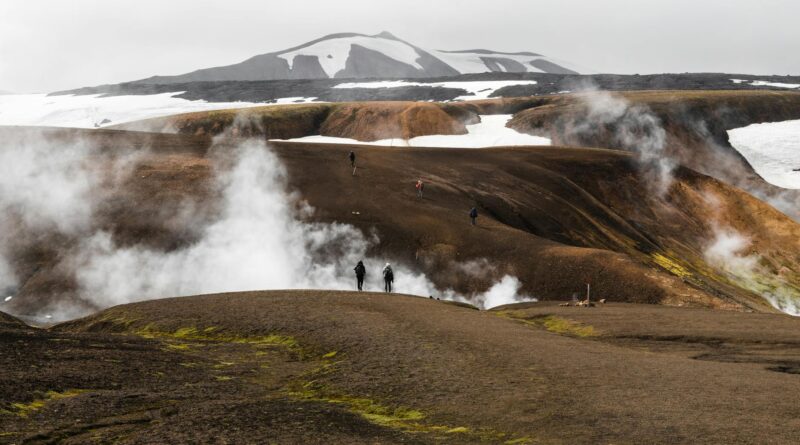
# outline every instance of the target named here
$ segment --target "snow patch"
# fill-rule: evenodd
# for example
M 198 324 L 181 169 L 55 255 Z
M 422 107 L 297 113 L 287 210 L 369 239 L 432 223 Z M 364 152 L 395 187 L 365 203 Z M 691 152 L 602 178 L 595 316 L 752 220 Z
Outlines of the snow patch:
M 286 104 L 292 104 L 313 103 L 317 103 L 317 97 L 301 97 L 293 97 L 281 98 L 277 99 L 269 104 L 275 104 L 279 105 Z M 259 104 L 262 105 L 264 104 Z
M 509 59 L 517 62 L 525 68 L 526 72 L 541 73 L 545 71 L 535 67 L 530 63 L 539 60 L 541 60 L 552 63 L 576 72 L 589 73 L 585 69 L 573 66 L 563 61 L 539 55 L 521 54 L 487 53 L 455 52 L 450 52 L 438 50 L 431 50 L 430 53 L 463 74 L 478 73 L 482 73 L 492 71 L 482 59 L 488 58 L 493 59 Z M 498 64 L 501 71 L 506 71 L 502 64 Z
M 263 103 L 241 102 L 220 102 L 212 103 L 201 100 L 193 101 L 175 97 L 183 92 L 172 92 L 152 95 L 134 95 L 102 97 L 98 94 L 90 95 L 68 95 L 50 96 L 46 94 L 0 95 L 0 125 L 73 127 L 80 128 L 94 128 L 171 115 L 200 111 L 261 106 L 268 105 Z M 295 101 L 299 98 L 289 98 Z
M 549 138 L 534 136 L 518 132 L 505 126 L 513 115 L 482 115 L 480 123 L 466 126 L 468 133 L 464 135 L 437 135 L 421 136 L 409 139 L 388 139 L 371 142 L 364 142 L 352 139 L 317 135 L 291 139 L 289 141 L 312 143 L 326 143 L 387 146 L 398 147 L 432 147 L 455 148 L 480 148 L 502 146 L 552 145 Z
M 800 171 L 794 171 L 800 168 L 800 120 L 793 120 L 780 122 L 753 124 L 746 127 L 728 130 L 730 144 L 742 154 L 753 167 L 758 174 L 773 185 L 790 189 L 800 189 Z
M 529 80 L 507 81 L 460 81 L 429 83 L 402 81 L 404 80 L 397 81 L 355 82 L 338 84 L 332 88 L 341 89 L 364 88 L 370 89 L 387 88 L 396 88 L 413 86 L 426 87 L 437 87 L 459 89 L 463 89 L 467 91 L 467 95 L 457 97 L 453 100 L 468 100 L 487 99 L 496 91 L 504 87 L 519 85 L 536 85 L 537 81 Z
M 300 55 L 317 57 L 322 68 L 329 77 L 333 78 L 339 71 L 344 70 L 352 45 L 358 45 L 381 53 L 390 58 L 422 70 L 424 68 L 416 61 L 421 57 L 413 47 L 400 41 L 378 37 L 355 36 L 324 40 L 308 46 L 278 55 L 278 57 L 285 59 L 291 69 L 296 56 Z
M 747 84 L 749 81 L 751 86 L 766 86 L 780 88 L 792 89 L 796 89 L 800 88 L 800 84 L 794 84 L 774 82 L 759 80 L 750 81 L 741 79 L 731 79 L 732 82 L 736 84 Z

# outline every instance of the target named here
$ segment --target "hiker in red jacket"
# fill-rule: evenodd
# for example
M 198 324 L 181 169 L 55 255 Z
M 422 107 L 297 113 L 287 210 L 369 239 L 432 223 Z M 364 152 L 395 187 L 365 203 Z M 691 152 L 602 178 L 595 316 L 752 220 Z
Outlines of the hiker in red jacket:
M 415 187 L 417 191 L 417 196 L 420 198 L 424 197 L 423 196 L 424 184 L 421 178 L 417 181 Z

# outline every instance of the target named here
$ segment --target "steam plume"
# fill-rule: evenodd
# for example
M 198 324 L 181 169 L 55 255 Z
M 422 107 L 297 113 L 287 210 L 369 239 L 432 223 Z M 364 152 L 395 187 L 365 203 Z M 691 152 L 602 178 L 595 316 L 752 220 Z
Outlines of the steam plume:
M 361 259 L 368 269 L 366 290 L 382 290 L 381 268 L 386 259 L 369 257 L 366 252 L 379 241 L 376 234 L 366 234 L 347 224 L 305 222 L 313 210 L 296 194 L 287 192 L 287 173 L 278 159 L 262 141 L 246 140 L 233 149 L 218 150 L 211 158 L 215 160 L 221 200 L 219 215 L 201 229 L 197 241 L 176 250 L 166 251 L 143 245 L 117 245 L 109 232 L 95 228 L 92 211 L 103 198 L 99 185 L 109 180 L 95 170 L 92 163 L 99 154 L 91 145 L 79 141 L 75 146 L 65 147 L 55 143 L 35 144 L 20 155 L 10 149 L 3 152 L 9 161 L 27 166 L 16 170 L 17 176 L 5 176 L 1 205 L 16 212 L 17 219 L 6 221 L 8 229 L 23 227 L 25 231 L 50 230 L 82 240 L 64 254 L 59 268 L 72 274 L 77 285 L 77 294 L 87 305 L 62 300 L 40 310 L 40 315 L 52 313 L 56 321 L 86 314 L 87 307 L 101 308 L 123 303 L 163 297 L 258 289 L 354 289 L 352 267 Z M 484 293 L 461 295 L 449 289 L 439 289 L 424 275 L 400 264 L 395 267 L 396 292 L 466 301 L 485 307 L 508 303 L 527 298 L 518 294 L 521 285 L 515 277 L 507 276 Z M 0 252 L 0 289 L 18 285 L 10 267 L 15 254 L 10 250 Z M 131 156 L 112 161 L 112 170 L 126 170 Z M 16 182 L 26 183 L 26 192 L 18 192 L 12 186 Z M 173 210 L 179 214 L 193 211 L 190 206 Z M 46 190 L 59 188 L 58 197 L 47 195 Z M 48 205 L 47 199 L 57 199 L 53 206 Z M 475 267 L 467 264 L 465 270 Z
M 640 162 L 644 172 L 649 176 L 656 192 L 660 195 L 666 193 L 673 181 L 673 171 L 679 164 L 665 153 L 667 135 L 659 118 L 646 106 L 632 104 L 622 97 L 599 89 L 593 84 L 586 83 L 575 87 L 583 93 L 578 96 L 586 108 L 587 115 L 567 123 L 567 137 L 591 141 L 597 141 L 609 136 L 612 144 L 620 148 L 638 153 Z M 613 134 L 606 135 L 609 129 Z

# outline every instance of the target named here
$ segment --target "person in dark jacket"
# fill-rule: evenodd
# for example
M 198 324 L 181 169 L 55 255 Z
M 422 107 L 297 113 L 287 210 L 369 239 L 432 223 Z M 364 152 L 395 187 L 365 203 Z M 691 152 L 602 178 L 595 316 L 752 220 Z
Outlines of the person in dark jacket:
M 356 172 L 356 155 L 354 151 L 350 151 L 348 157 L 350 161 L 352 169 L 352 176 L 355 176 Z
M 471 223 L 474 227 L 476 224 L 476 220 L 478 216 L 478 212 L 476 208 L 474 207 L 470 210 L 469 214 L 471 221 Z
M 366 273 L 366 269 L 362 261 L 359 261 L 357 265 L 355 266 L 354 270 L 356 275 L 357 281 L 357 285 L 358 291 L 363 291 L 363 286 L 364 278 Z
M 393 271 L 391 267 L 390 263 L 386 263 L 386 264 L 382 272 L 383 274 L 385 285 L 385 291 L 391 294 L 392 290 L 392 286 L 394 277 L 393 275 Z

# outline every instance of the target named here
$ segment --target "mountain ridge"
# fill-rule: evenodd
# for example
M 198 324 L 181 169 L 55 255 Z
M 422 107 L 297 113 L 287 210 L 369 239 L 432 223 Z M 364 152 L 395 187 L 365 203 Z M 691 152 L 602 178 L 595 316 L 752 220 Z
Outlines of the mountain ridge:
M 374 35 L 347 32 L 330 34 L 287 49 L 256 55 L 238 63 L 195 70 L 184 74 L 165 76 L 158 75 L 135 81 L 142 84 L 166 84 L 196 81 L 262 81 L 267 80 L 352 78 L 357 79 L 394 77 L 399 78 L 428 78 L 492 72 L 523 72 L 565 74 L 578 74 L 578 70 L 564 63 L 533 52 L 504 52 L 485 49 L 463 50 L 431 50 L 412 44 L 388 32 L 384 31 Z

